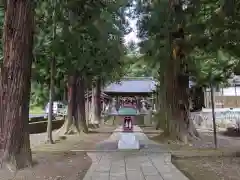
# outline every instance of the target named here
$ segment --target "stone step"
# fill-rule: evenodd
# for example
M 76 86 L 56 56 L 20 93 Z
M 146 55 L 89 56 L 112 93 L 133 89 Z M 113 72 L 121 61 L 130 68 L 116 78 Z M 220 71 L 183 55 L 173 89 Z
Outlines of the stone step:
M 141 128 L 139 126 L 135 125 L 134 125 L 132 129 L 133 134 L 135 132 L 143 132 Z M 119 127 L 115 129 L 113 133 L 118 132 L 124 132 L 124 130 L 123 126 L 119 126 Z
M 122 133 L 120 137 L 120 140 L 118 142 L 118 149 L 140 149 L 140 147 L 139 140 L 137 140 L 134 134 L 135 133 Z

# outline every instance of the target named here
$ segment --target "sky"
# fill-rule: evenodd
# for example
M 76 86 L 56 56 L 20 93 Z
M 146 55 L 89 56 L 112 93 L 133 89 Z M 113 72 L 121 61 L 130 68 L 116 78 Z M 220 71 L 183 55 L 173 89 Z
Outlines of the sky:
M 132 32 L 125 36 L 125 39 L 126 43 L 132 42 L 132 41 L 136 43 L 140 42 L 139 41 L 139 39 L 137 37 L 137 26 L 136 28 L 137 19 L 129 19 L 130 26 L 133 30 Z

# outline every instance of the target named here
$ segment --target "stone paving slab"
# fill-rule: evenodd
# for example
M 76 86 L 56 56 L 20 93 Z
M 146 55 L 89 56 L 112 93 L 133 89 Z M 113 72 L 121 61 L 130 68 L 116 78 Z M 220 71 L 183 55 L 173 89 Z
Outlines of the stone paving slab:
M 170 154 L 166 153 L 158 153 L 158 154 L 135 152 L 109 152 L 107 153 L 90 153 L 89 156 L 94 159 L 95 158 L 101 156 L 100 160 L 94 162 L 90 169 L 85 176 L 84 180 L 142 180 L 189 180 L 170 162 Z
M 148 138 L 142 131 L 140 127 L 136 126 L 134 126 L 133 134 L 134 134 L 136 139 L 139 140 L 140 146 L 140 151 L 147 152 L 160 152 L 158 153 L 168 152 L 168 151 L 165 147 L 165 146 L 159 144 L 153 141 L 148 139 Z M 106 140 L 102 142 L 99 143 L 96 148 L 97 151 L 105 151 L 105 152 L 119 151 L 118 146 L 118 142 L 120 138 L 122 133 L 125 133 L 123 132 L 122 131 L 122 126 L 118 126 L 120 127 L 116 128 L 112 135 Z
M 171 162 L 171 154 L 166 151 L 164 147 L 149 140 L 146 135 L 142 133 L 142 129 L 137 126 L 134 126 L 134 132 L 133 132 L 140 141 L 140 144 L 144 145 L 141 150 L 120 151 L 116 149 L 113 151 L 106 151 L 110 148 L 113 150 L 117 147 L 116 144 L 120 135 L 119 134 L 122 128 L 120 125 L 113 133 L 107 141 L 101 142 L 99 148 L 105 151 L 88 153 L 92 160 L 92 164 L 90 168 L 84 178 L 84 180 L 188 180 Z

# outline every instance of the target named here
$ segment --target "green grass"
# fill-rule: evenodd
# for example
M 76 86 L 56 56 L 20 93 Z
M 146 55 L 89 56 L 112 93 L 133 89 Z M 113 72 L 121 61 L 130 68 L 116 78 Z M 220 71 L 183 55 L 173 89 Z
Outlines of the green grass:
M 30 107 L 30 112 L 28 113 L 33 114 L 43 114 L 44 112 L 43 108 L 38 106 L 33 106 L 35 107 Z

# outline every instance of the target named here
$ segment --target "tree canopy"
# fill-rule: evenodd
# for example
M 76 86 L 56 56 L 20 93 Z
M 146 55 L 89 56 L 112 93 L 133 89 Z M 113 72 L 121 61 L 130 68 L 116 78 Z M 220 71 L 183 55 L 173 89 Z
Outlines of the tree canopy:
M 21 1 L 9 0 L 0 10 L 1 37 L 3 37 L 1 44 L 0 54 L 1 70 L 0 113 L 2 117 L 0 121 L 0 130 L 1 140 L 0 148 L 4 148 L 4 160 L 9 164 L 18 167 L 28 165 L 31 161 L 29 138 L 27 130 L 29 105 L 30 81 L 32 86 L 31 97 L 31 105 L 44 104 L 48 99 L 51 106 L 53 100 L 68 99 L 68 117 L 66 122 L 67 134 L 72 125 L 78 130 L 82 128 L 87 132 L 85 112 L 85 90 L 91 90 L 93 122 L 100 121 L 100 90 L 105 84 L 121 79 L 124 75 L 133 76 L 153 76 L 161 86 L 157 87 L 158 100 L 157 114 L 161 117 L 158 122 L 162 122 L 165 133 L 183 141 L 199 137 L 189 116 L 189 80 L 196 82 L 197 86 L 204 87 L 211 85 L 226 84 L 228 78 L 235 73 L 240 74 L 240 52 L 239 48 L 240 38 L 238 31 L 240 22 L 239 2 L 232 0 L 165 0 L 153 1 L 117 0 L 113 1 L 99 0 L 51 0 L 33 1 L 29 0 Z M 124 41 L 124 36 L 130 32 L 129 18 L 138 18 L 137 28 L 140 41 L 137 47 L 133 44 L 127 46 Z M 20 156 L 26 157 L 23 162 L 19 162 Z M 33 28 L 33 19 L 36 20 Z M 18 99 L 17 103 L 12 100 Z M 15 8 L 16 4 L 20 8 Z M 51 113 L 49 117 L 51 123 Z M 76 118 L 73 123 L 72 118 Z
M 31 102 L 34 104 L 41 104 L 47 100 L 47 89 L 50 76 L 49 70 L 52 54 L 55 54 L 57 60 L 56 63 L 56 98 L 63 98 L 62 96 L 67 79 L 67 75 L 76 72 L 80 73 L 88 80 L 85 82 L 89 82 L 96 77 L 100 77 L 104 83 L 119 79 L 123 74 L 123 61 L 122 57 L 126 54 L 126 48 L 123 41 L 123 36 L 132 30 L 128 27 L 128 22 L 125 15 L 126 11 L 125 10 L 128 5 L 126 1 L 109 2 L 103 1 L 68 1 L 56 0 L 56 4 L 46 0 L 36 3 L 36 25 L 34 59 L 33 72 L 32 97 Z M 56 24 L 56 36 L 54 40 L 52 34 L 54 23 Z M 52 9 L 55 9 L 57 15 L 55 21 L 52 17 Z M 91 87 L 91 83 L 87 86 Z
M 141 57 L 141 67 L 151 67 L 143 73 L 151 71 L 160 85 L 157 91 L 160 98 L 158 107 L 158 111 L 162 116 L 157 118 L 164 123 L 162 128 L 167 132 L 181 140 L 185 139 L 184 133 L 192 136 L 197 134 L 189 123 L 190 123 L 188 114 L 189 110 L 189 80 L 194 81 L 198 87 L 205 87 L 211 84 L 217 85 L 221 84 L 226 85 L 228 80 L 234 73 L 238 74 L 239 64 L 239 35 L 237 31 L 239 23 L 239 13 L 237 10 L 239 7 L 239 3 L 235 1 L 217 1 L 219 0 L 203 1 L 198 0 L 186 1 L 161 0 L 159 1 L 134 1 L 135 18 L 137 18 L 138 35 L 141 41 L 139 44 Z M 138 67 L 139 60 L 131 67 Z M 175 130 L 180 128 L 180 133 Z

